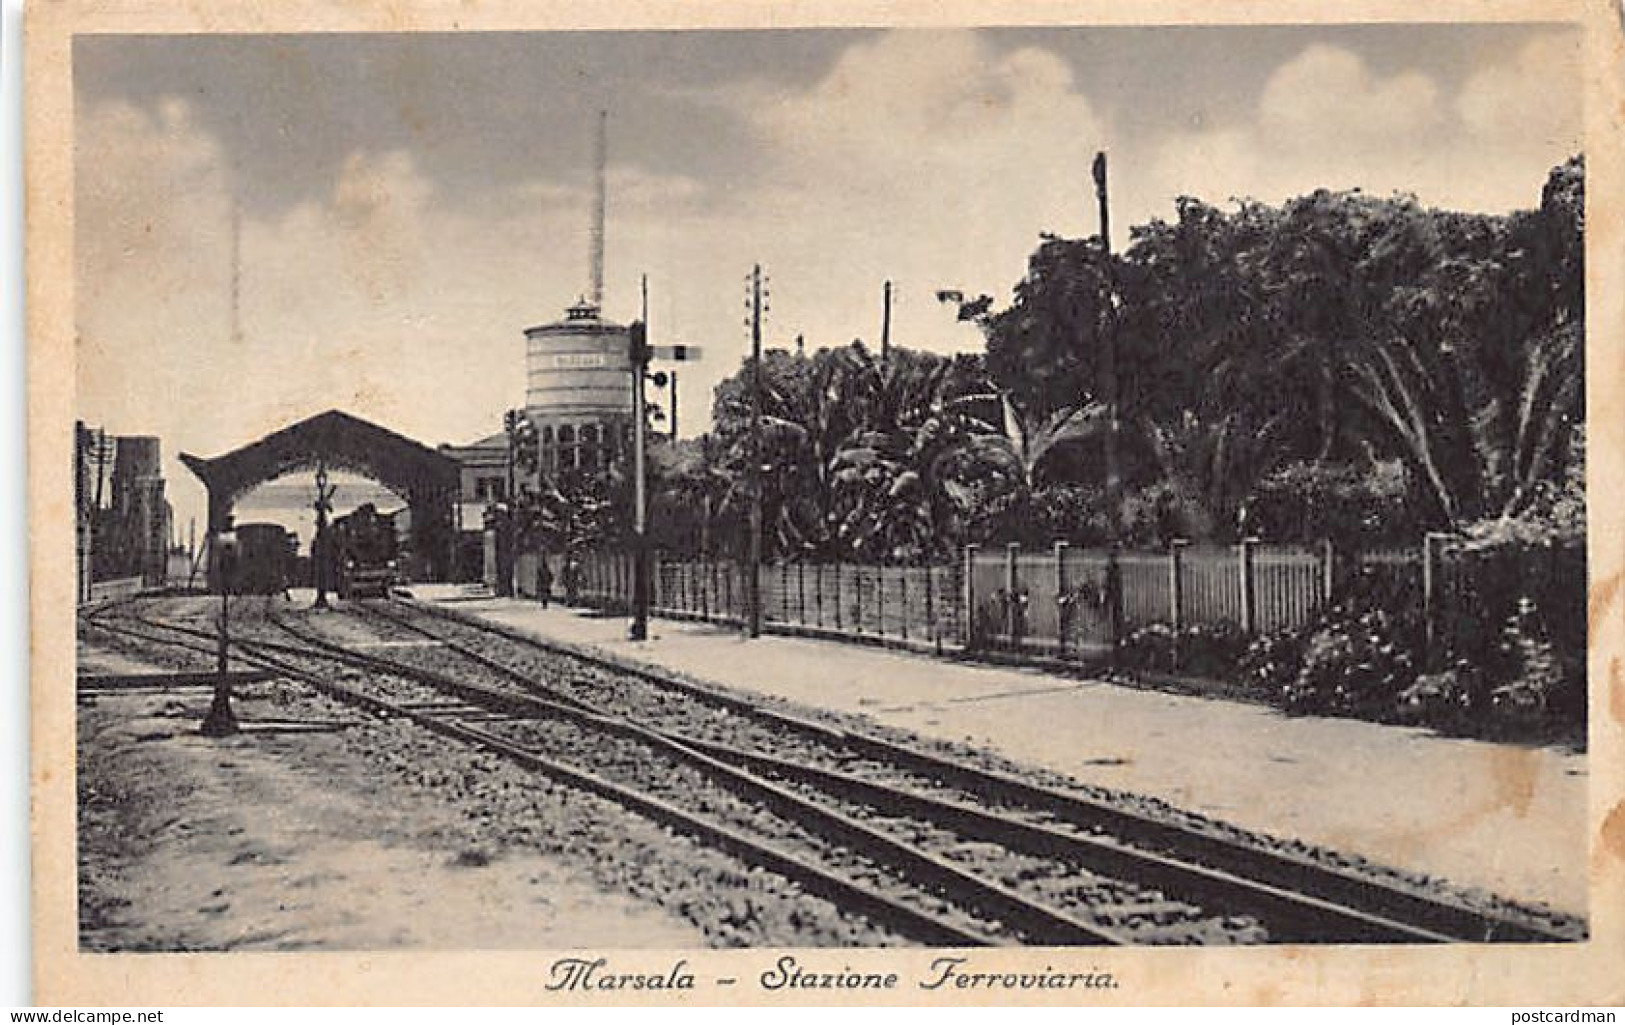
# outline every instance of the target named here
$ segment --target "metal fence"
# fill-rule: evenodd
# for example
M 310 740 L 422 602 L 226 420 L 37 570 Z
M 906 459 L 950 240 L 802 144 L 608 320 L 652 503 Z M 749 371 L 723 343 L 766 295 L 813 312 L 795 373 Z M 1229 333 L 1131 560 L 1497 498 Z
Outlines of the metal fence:
M 1058 544 L 1048 551 L 967 547 L 952 564 L 889 566 L 809 562 L 766 563 L 759 571 L 763 630 L 882 642 L 938 651 L 996 652 L 1077 660 L 1107 657 L 1126 634 L 1154 623 L 1182 627 L 1228 624 L 1244 634 L 1259 634 L 1311 625 L 1335 596 L 1358 587 L 1384 608 L 1416 610 L 1431 622 L 1444 601 L 1470 592 L 1459 580 L 1474 567 L 1432 541 L 1417 547 L 1335 554 L 1330 545 L 1307 547 L 1244 542 L 1234 546 L 1192 546 L 1177 542 L 1166 552 L 1084 549 Z M 732 559 L 674 558 L 657 554 L 652 559 L 651 610 L 655 615 L 737 624 L 748 618 L 746 568 Z M 629 607 L 633 565 L 627 553 L 604 551 L 585 557 L 580 597 L 589 604 L 620 610 Z

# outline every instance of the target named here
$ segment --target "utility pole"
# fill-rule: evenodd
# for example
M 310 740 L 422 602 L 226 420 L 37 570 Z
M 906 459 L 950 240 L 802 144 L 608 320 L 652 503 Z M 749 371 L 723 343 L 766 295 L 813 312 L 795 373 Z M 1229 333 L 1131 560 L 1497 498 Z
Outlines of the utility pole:
M 629 640 L 646 641 L 648 634 L 649 589 L 646 529 L 646 435 L 647 423 L 645 379 L 650 356 L 647 331 L 648 303 L 648 283 L 646 274 L 641 277 L 641 320 L 630 328 L 631 371 L 633 396 L 634 478 L 634 511 L 632 620 L 629 631 Z
M 678 438 L 678 406 L 677 383 L 677 373 L 674 369 L 670 372 L 669 383 L 670 388 L 669 399 L 669 424 L 671 440 L 675 443 Z
M 103 489 L 108 451 L 107 446 L 107 439 L 105 429 L 98 428 L 96 435 L 96 462 L 97 474 L 94 498 L 93 509 L 100 510 L 103 506 Z
M 91 597 L 94 510 L 89 507 L 90 497 L 87 478 L 89 454 L 88 450 L 95 436 L 82 421 L 75 421 L 74 476 L 77 548 L 76 583 L 76 601 L 88 602 Z
M 1110 547 L 1107 560 L 1105 584 L 1112 665 L 1116 665 L 1123 628 L 1121 566 L 1119 556 L 1121 543 L 1122 487 L 1119 450 L 1120 418 L 1119 386 L 1117 364 L 1117 323 L 1115 281 L 1112 259 L 1107 178 L 1107 156 L 1103 150 L 1096 155 L 1092 168 L 1098 203 L 1102 252 L 1107 286 L 1106 307 L 1103 317 L 1102 373 L 1108 420 L 1105 448 L 1106 491 Z
M 1106 487 L 1111 540 L 1115 544 L 1120 540 L 1122 493 L 1119 442 L 1121 426 L 1118 370 L 1115 276 L 1113 272 L 1107 177 L 1107 157 L 1104 151 L 1097 153 L 1093 166 L 1093 176 L 1097 193 L 1101 240 L 1106 278 L 1108 284 L 1103 336 L 1101 375 L 1108 418 L 1108 428 L 1105 440 Z
M 883 316 L 880 349 L 881 362 L 883 367 L 887 364 L 889 358 L 890 344 L 890 334 L 892 314 L 892 281 L 886 280 L 883 287 Z
M 762 278 L 760 264 L 753 266 L 751 277 L 751 332 L 752 348 L 750 452 L 751 458 L 751 499 L 748 565 L 746 580 L 747 614 L 746 633 L 749 638 L 759 637 L 761 630 L 760 570 L 763 541 L 763 498 L 762 393 L 763 389 L 762 372 L 761 316 L 762 310 Z
M 517 490 L 516 473 L 519 411 L 511 409 L 504 414 L 504 427 L 507 441 L 506 452 L 506 486 L 504 498 L 511 508 Z

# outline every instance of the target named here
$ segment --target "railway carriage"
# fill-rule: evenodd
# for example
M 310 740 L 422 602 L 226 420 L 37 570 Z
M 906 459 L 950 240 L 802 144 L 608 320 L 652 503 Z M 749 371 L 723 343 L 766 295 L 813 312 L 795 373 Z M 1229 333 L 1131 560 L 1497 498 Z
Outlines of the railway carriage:
M 279 524 L 263 523 L 250 523 L 235 527 L 236 548 L 232 590 L 242 594 L 274 594 L 283 591 L 289 584 L 297 542 L 291 532 Z

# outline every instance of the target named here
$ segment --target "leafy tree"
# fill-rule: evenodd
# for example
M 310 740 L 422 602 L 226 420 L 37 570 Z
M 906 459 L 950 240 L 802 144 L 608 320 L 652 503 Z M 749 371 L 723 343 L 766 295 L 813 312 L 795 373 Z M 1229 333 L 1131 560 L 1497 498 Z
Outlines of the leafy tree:
M 994 433 L 987 416 L 998 404 L 976 357 L 946 358 L 894 347 L 884 363 L 858 341 L 849 346 L 805 355 L 773 350 L 763 356 L 763 429 L 761 441 L 764 519 L 771 551 L 820 557 L 857 556 L 875 559 L 908 558 L 952 544 L 965 513 L 979 502 L 978 478 L 994 474 L 973 458 L 973 440 Z M 751 364 L 747 361 L 739 374 L 718 386 L 714 407 L 717 463 L 729 484 L 721 509 L 741 523 L 751 497 Z
M 936 357 L 899 348 L 883 363 L 859 343 L 810 355 L 773 351 L 765 355 L 761 468 L 770 551 L 886 560 L 940 551 L 968 540 L 1093 538 L 1102 524 L 1103 344 L 1115 337 L 1129 541 L 1156 544 L 1175 534 L 1223 539 L 1242 529 L 1302 540 L 1319 531 L 1372 537 L 1436 526 L 1561 520 L 1564 532 L 1583 522 L 1583 288 L 1584 168 L 1578 157 L 1551 171 L 1538 209 L 1500 217 L 1425 209 L 1413 198 L 1320 190 L 1278 206 L 1243 200 L 1227 210 L 1182 197 L 1175 219 L 1136 227 L 1124 254 L 1109 256 L 1096 239 L 1042 238 L 1008 307 L 942 292 L 984 330 L 986 359 Z M 717 388 L 713 439 L 673 492 L 742 533 L 752 472 L 748 366 Z

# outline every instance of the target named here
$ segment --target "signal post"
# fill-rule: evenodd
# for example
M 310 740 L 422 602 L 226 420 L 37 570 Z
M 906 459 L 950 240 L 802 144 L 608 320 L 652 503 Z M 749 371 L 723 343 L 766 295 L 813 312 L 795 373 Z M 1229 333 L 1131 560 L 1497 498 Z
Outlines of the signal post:
M 647 535 L 647 400 L 644 391 L 652 358 L 682 362 L 700 358 L 700 347 L 688 345 L 651 346 L 648 341 L 647 322 L 647 282 L 645 278 L 643 293 L 643 319 L 632 323 L 628 330 L 633 399 L 633 451 L 634 463 L 632 616 L 628 636 L 633 641 L 646 640 L 648 635 L 648 616 L 651 597 L 650 552 Z

